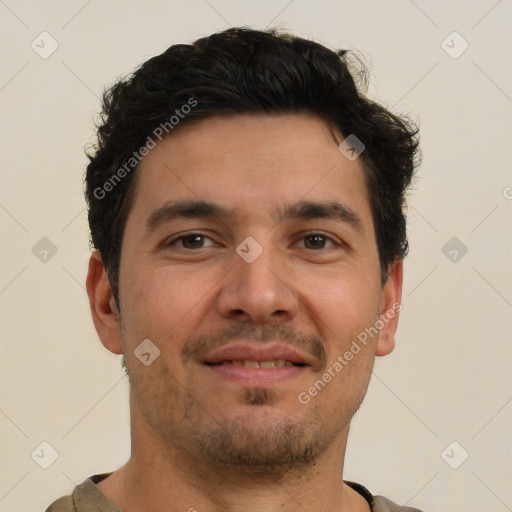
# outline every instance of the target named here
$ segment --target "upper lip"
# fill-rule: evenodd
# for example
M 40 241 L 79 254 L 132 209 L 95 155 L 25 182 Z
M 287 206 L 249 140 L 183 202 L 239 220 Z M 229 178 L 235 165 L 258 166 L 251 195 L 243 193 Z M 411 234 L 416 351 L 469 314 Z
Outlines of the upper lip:
M 242 360 L 264 361 L 277 360 L 287 360 L 295 363 L 311 365 L 307 357 L 302 355 L 294 349 L 288 346 L 281 344 L 265 342 L 264 345 L 258 345 L 247 343 L 238 343 L 224 346 L 216 350 L 209 354 L 204 358 L 203 362 L 212 364 L 219 363 L 223 361 Z

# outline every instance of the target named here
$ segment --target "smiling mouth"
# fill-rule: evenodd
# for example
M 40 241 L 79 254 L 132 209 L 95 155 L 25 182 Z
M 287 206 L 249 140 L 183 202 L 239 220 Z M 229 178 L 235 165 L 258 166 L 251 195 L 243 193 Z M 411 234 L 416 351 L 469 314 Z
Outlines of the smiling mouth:
M 248 368 L 270 368 L 290 366 L 298 366 L 296 367 L 307 366 L 303 363 L 296 363 L 288 360 L 278 359 L 261 361 L 255 360 L 225 360 L 218 363 L 205 362 L 206 365 L 215 366 L 240 366 Z

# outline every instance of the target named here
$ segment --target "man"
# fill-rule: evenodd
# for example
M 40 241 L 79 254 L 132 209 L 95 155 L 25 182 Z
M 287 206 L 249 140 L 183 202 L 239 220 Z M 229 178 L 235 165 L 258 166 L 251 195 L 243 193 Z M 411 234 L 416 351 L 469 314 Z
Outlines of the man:
M 106 92 L 98 142 L 85 175 L 93 251 L 86 283 L 95 327 L 106 349 L 121 355 L 130 381 L 132 454 L 127 464 L 111 474 L 94 475 L 48 508 L 47 512 L 122 511 L 126 512 L 305 511 L 311 512 L 412 511 L 343 478 L 343 465 L 350 422 L 366 392 L 375 358 L 393 351 L 402 289 L 402 261 L 407 251 L 403 198 L 417 162 L 417 129 L 368 99 L 356 87 L 346 51 L 335 53 L 316 43 L 276 32 L 233 28 L 187 45 L 174 45 Z

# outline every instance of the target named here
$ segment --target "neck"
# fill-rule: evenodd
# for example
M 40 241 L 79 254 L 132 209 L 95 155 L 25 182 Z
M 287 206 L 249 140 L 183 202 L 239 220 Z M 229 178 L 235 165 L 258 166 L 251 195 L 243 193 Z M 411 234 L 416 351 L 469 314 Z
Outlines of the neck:
M 141 418 L 132 418 L 131 426 L 132 444 L 132 456 L 125 465 L 97 485 L 100 491 L 113 503 L 125 512 L 134 512 L 140 510 L 151 510 L 155 512 L 193 511 L 200 512 L 234 512 L 242 509 L 247 512 L 296 512 L 298 508 L 313 512 L 368 512 L 370 508 L 363 497 L 343 483 L 343 465 L 349 428 L 348 424 L 329 448 L 307 467 L 286 468 L 286 471 L 270 471 L 264 468 L 242 468 L 213 465 L 201 457 L 188 452 L 181 446 L 167 446 Z

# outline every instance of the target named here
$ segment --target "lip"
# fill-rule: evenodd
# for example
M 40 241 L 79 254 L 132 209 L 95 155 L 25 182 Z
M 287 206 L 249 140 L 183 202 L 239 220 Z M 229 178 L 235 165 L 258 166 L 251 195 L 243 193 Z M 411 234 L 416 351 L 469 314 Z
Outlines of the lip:
M 254 342 L 237 342 L 239 343 L 224 346 L 208 355 L 204 358 L 203 363 L 217 364 L 223 361 L 244 360 L 262 361 L 281 360 L 287 360 L 294 363 L 312 366 L 312 362 L 309 356 L 303 355 L 291 347 L 278 343 L 266 342 L 262 344 L 255 345 Z M 271 372 L 279 369 L 269 368 Z M 255 369 L 259 371 L 265 369 Z
M 280 343 L 268 342 L 256 344 L 248 341 L 224 346 L 207 355 L 202 362 L 204 367 L 218 376 L 241 385 L 250 386 L 266 386 L 284 382 L 296 378 L 311 369 L 313 362 L 311 356 L 303 355 L 296 350 Z M 274 360 L 287 360 L 303 366 L 286 366 L 270 368 L 250 368 L 231 364 L 227 365 L 217 365 L 223 361 L 232 361 L 235 360 L 269 361 Z
M 219 365 L 205 365 L 202 366 L 215 375 L 219 377 L 244 386 L 268 386 L 274 384 L 281 383 L 296 378 L 309 370 L 309 366 L 287 366 L 271 368 L 249 368 L 240 366 L 230 365 L 221 366 Z

